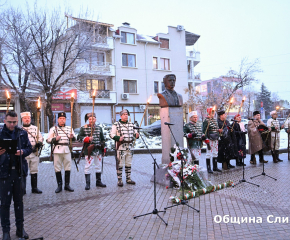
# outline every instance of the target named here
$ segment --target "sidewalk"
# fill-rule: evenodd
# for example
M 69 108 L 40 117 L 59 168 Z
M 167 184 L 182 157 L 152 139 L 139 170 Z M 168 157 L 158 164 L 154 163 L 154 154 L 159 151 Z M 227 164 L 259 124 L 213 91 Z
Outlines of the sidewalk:
M 63 190 L 60 194 L 53 193 L 57 186 L 52 162 L 42 162 L 39 167 L 39 188 L 44 191 L 42 195 L 31 194 L 30 176 L 27 180 L 27 193 L 24 198 L 25 229 L 31 238 L 43 236 L 45 240 L 56 239 L 72 240 L 77 239 L 184 239 L 290 239 L 290 223 L 282 223 L 282 219 L 290 216 L 290 197 L 289 190 L 290 174 L 290 163 L 287 159 L 287 154 L 280 155 L 284 162 L 276 164 L 273 163 L 269 155 L 264 158 L 270 162 L 265 165 L 265 173 L 279 180 L 276 181 L 268 177 L 260 176 L 251 180 L 250 177 L 262 173 L 262 164 L 250 165 L 249 158 L 246 159 L 245 176 L 246 180 L 260 184 L 260 188 L 247 183 L 214 192 L 189 201 L 189 205 L 199 209 L 200 214 L 186 206 L 180 206 L 168 209 L 159 215 L 168 223 L 168 227 L 154 214 L 134 219 L 133 216 L 150 212 L 154 210 L 153 193 L 153 185 L 150 181 L 153 171 L 152 158 L 147 154 L 135 154 L 132 167 L 132 179 L 138 183 L 134 186 L 125 184 L 122 188 L 118 187 L 115 169 L 115 160 L 113 156 L 105 157 L 104 162 L 104 173 L 102 177 L 103 182 L 107 184 L 107 188 L 95 188 L 95 175 L 91 175 L 91 190 L 85 191 L 84 161 L 81 161 L 79 173 L 72 164 L 72 173 L 71 186 L 76 190 L 72 193 Z M 231 170 L 225 171 L 221 174 L 217 173 L 207 176 L 213 184 L 222 183 L 228 180 L 233 180 L 236 184 L 242 177 L 242 166 Z M 168 189 L 157 185 L 157 209 L 161 211 L 167 206 L 172 205 L 168 198 L 172 195 L 179 195 L 175 189 Z M 229 217 L 247 218 L 247 223 L 226 223 L 222 221 L 216 224 L 221 219 L 217 215 Z M 15 233 L 13 206 L 11 212 L 11 239 L 17 239 Z M 161 154 L 154 154 L 158 162 L 161 163 Z M 276 217 L 281 217 L 281 222 L 271 223 Z M 201 164 L 205 169 L 205 155 Z M 255 224 L 251 221 L 255 218 Z M 221 164 L 217 165 L 221 168 Z

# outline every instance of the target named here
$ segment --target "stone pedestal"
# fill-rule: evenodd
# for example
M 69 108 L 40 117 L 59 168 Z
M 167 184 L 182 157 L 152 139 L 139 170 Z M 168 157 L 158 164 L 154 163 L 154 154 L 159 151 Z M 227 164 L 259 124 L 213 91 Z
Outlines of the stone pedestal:
M 168 164 L 170 161 L 170 153 L 171 147 L 173 147 L 175 143 L 175 141 L 172 135 L 168 126 L 163 123 L 168 122 L 173 124 L 175 124 L 170 126 L 171 129 L 177 142 L 178 142 L 180 147 L 183 148 L 183 108 L 181 107 L 166 107 L 160 109 L 161 126 L 162 144 L 162 164 Z
M 165 107 L 160 109 L 161 126 L 162 146 L 162 164 L 169 164 L 170 162 L 170 157 L 171 147 L 175 146 L 175 141 L 168 126 L 163 123 L 167 122 L 175 125 L 170 125 L 170 127 L 175 138 L 181 148 L 183 148 L 183 108 L 181 107 Z M 167 173 L 167 169 L 163 169 L 159 168 L 160 169 L 156 169 L 156 181 L 157 183 L 162 185 L 167 186 L 169 185 L 169 181 L 165 179 L 165 174 Z M 153 177 L 152 175 L 151 181 L 153 181 Z

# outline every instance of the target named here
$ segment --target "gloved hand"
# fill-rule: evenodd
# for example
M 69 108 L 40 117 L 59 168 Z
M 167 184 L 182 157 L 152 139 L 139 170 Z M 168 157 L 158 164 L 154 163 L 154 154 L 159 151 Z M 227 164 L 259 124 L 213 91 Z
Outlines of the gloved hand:
M 205 142 L 207 144 L 209 144 L 210 141 L 208 140 L 210 139 L 206 139 Z
M 84 139 L 84 143 L 90 143 L 90 137 L 85 137 Z
M 35 146 L 35 148 L 39 149 L 43 144 L 41 143 L 43 142 L 37 142 Z
M 192 138 L 193 137 L 191 133 L 190 132 L 187 136 L 187 138 Z

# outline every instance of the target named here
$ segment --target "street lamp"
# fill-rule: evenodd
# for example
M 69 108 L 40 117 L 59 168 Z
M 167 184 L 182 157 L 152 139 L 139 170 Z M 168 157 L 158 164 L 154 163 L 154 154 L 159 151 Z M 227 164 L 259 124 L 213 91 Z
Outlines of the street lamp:
M 281 108 L 278 106 L 276 106 L 277 116 L 278 118 L 278 110 Z

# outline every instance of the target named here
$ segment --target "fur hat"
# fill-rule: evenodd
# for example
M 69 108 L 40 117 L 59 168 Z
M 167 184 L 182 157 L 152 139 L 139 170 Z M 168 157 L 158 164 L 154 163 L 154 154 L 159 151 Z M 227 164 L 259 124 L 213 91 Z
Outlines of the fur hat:
M 277 111 L 275 110 L 273 111 L 271 111 L 270 113 L 271 117 L 273 114 L 277 114 Z
M 91 117 L 92 117 L 93 114 L 93 118 L 94 116 L 96 119 L 96 114 L 94 113 L 95 114 L 89 113 L 88 112 L 85 116 L 85 122 Z
M 26 117 L 26 116 L 31 117 L 31 113 L 29 112 L 22 112 L 21 114 L 20 112 L 21 118 Z
M 65 117 L 66 119 L 66 113 L 65 112 L 62 112 L 58 113 L 58 118 L 61 117 Z
M 125 113 L 127 112 L 128 114 L 128 116 L 130 116 L 130 112 L 126 109 L 122 109 L 124 110 L 120 111 L 120 116 L 121 116 Z
M 253 113 L 253 117 L 254 116 L 258 114 L 260 114 L 260 111 L 254 111 Z
M 224 110 L 220 110 L 217 112 L 218 116 L 225 114 L 225 111 Z
M 199 115 L 197 113 L 197 111 L 191 111 L 188 115 L 189 119 L 190 118 L 195 115 Z

